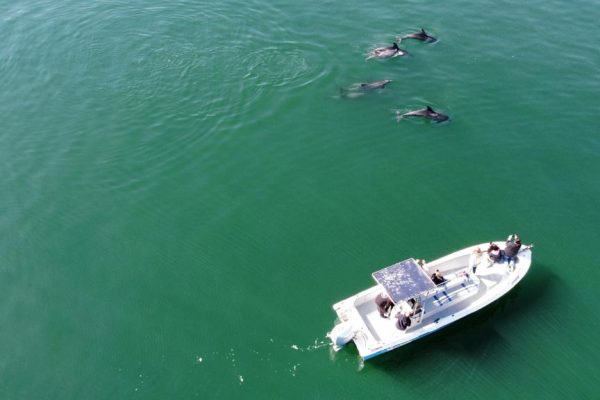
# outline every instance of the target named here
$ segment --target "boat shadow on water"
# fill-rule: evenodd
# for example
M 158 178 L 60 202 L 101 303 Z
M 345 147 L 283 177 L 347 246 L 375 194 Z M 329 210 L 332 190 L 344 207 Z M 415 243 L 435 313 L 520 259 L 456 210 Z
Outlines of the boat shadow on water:
M 508 323 L 513 324 L 517 321 L 525 322 L 540 311 L 545 310 L 552 304 L 560 285 L 560 279 L 547 267 L 537 264 L 523 281 L 503 297 L 474 314 L 470 315 L 438 332 L 365 362 L 366 369 L 373 368 L 384 370 L 388 372 L 429 371 L 433 362 L 439 362 L 441 357 L 452 356 L 467 360 L 471 358 L 479 360 L 484 355 L 490 353 L 502 355 L 502 350 L 509 346 L 504 334 L 499 333 L 496 328 Z M 356 352 L 355 346 L 348 346 L 347 352 Z

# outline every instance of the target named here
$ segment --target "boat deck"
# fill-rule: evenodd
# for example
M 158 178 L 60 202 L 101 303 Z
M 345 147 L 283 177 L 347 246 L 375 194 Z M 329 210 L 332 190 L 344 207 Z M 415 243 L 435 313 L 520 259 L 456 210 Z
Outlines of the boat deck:
M 396 315 L 399 311 L 398 307 L 391 311 L 390 318 L 381 318 L 374 299 L 381 289 L 376 287 L 360 300 L 357 299 L 356 308 L 375 341 L 387 342 L 398 338 L 413 330 L 425 325 L 436 322 L 439 318 L 440 311 L 444 310 L 444 314 L 455 308 L 457 309 L 465 307 L 464 301 L 473 301 L 484 294 L 480 289 L 480 280 L 475 276 L 461 276 L 456 273 L 447 275 L 448 281 L 436 289 L 436 293 L 426 299 L 422 304 L 424 311 L 421 322 L 415 317 L 411 326 L 405 331 L 398 329 Z

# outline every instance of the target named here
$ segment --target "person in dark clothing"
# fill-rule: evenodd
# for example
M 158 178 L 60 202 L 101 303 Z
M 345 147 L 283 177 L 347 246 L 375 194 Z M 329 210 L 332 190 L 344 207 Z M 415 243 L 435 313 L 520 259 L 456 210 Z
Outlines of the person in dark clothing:
M 397 326 L 397 328 L 403 331 L 407 329 L 411 324 L 411 320 L 408 314 L 409 313 L 399 313 L 396 315 L 398 319 Z
M 391 311 L 394 305 L 394 304 L 388 296 L 384 293 L 379 293 L 376 297 L 375 301 L 377 305 L 380 316 L 384 318 L 388 318 Z
M 445 278 L 444 278 L 439 270 L 439 269 L 433 274 L 432 274 L 431 278 L 434 283 L 434 284 L 439 285 L 447 281 L 446 280 Z
M 506 260 L 510 269 L 512 270 L 517 259 L 517 255 L 521 247 L 521 239 L 516 234 L 509 236 L 509 239 L 507 240 L 504 252 L 504 257 Z
M 521 245 L 521 242 L 518 238 L 516 241 L 507 243 L 504 251 L 504 255 L 507 257 L 511 258 L 516 256 L 520 249 Z
M 489 257 L 491 261 L 495 262 L 499 262 L 502 258 L 502 254 L 500 250 L 499 246 L 492 242 L 490 242 L 490 245 L 487 251 Z

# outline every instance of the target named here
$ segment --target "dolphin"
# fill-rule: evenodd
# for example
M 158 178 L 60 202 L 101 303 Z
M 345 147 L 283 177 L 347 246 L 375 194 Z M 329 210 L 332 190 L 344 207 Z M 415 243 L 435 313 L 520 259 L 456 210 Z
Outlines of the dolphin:
M 362 83 L 354 84 L 347 88 L 341 88 L 340 91 L 342 96 L 350 98 L 360 97 L 368 92 L 379 89 L 383 89 L 388 84 L 393 81 L 385 79 L 387 80 L 383 80 L 367 83 Z
M 364 91 L 368 91 L 376 89 L 381 89 L 386 88 L 384 87 L 392 81 L 390 80 L 385 79 L 387 80 L 382 80 L 369 83 L 361 83 L 359 87 L 358 86 L 359 89 Z
M 418 32 L 412 33 L 401 37 L 400 40 L 407 39 L 414 39 L 422 41 L 428 43 L 432 43 L 437 41 L 436 37 L 431 36 L 425 32 L 425 30 L 421 28 L 422 29 Z
M 392 46 L 388 47 L 384 47 L 373 49 L 368 55 L 367 60 L 371 58 L 377 58 L 381 59 L 407 55 L 408 53 L 406 50 L 399 48 L 397 43 L 395 41 Z
M 435 111 L 429 105 L 425 108 L 421 109 L 407 112 L 402 114 L 398 110 L 396 113 L 398 122 L 405 117 L 420 117 L 428 119 L 438 123 L 443 122 L 449 120 L 449 116 Z

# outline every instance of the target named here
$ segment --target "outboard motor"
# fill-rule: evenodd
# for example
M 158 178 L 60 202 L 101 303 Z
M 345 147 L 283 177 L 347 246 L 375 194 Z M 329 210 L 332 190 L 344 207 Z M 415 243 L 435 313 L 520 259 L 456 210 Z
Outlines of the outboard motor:
M 333 346 L 334 350 L 337 351 L 347 343 L 353 339 L 355 335 L 354 330 L 350 322 L 343 322 L 336 325 L 331 332 L 326 335 L 331 339 Z

